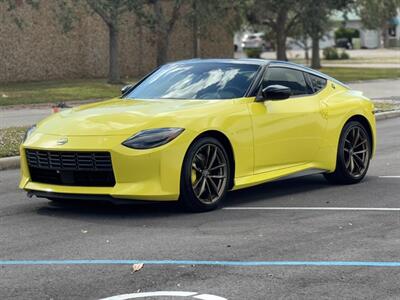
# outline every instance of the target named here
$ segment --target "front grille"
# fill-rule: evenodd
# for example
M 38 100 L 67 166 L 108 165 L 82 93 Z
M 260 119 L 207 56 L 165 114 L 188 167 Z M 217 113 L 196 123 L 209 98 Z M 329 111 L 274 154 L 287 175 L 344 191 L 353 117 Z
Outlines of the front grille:
M 61 151 L 48 151 L 27 149 L 26 154 L 31 180 L 35 182 L 74 186 L 114 186 L 115 182 L 110 153 L 106 152 L 83 152 Z

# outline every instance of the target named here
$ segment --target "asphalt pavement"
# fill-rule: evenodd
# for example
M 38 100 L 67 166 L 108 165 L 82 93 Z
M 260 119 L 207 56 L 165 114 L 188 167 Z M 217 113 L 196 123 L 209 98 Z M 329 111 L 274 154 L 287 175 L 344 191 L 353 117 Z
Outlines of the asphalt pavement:
M 191 214 L 180 212 L 173 204 L 151 205 L 116 206 L 93 203 L 58 206 L 52 205 L 46 200 L 26 197 L 25 193 L 17 189 L 19 174 L 18 170 L 0 172 L 0 299 L 99 299 L 122 294 L 141 293 L 166 292 L 192 292 L 191 296 L 155 296 L 139 299 L 204 299 L 208 300 L 237 299 L 400 299 L 400 293 L 400 129 L 400 118 L 379 121 L 377 154 L 372 163 L 368 175 L 362 183 L 349 186 L 331 186 L 319 175 L 274 182 L 247 189 L 229 193 L 223 209 L 207 213 Z M 143 268 L 133 273 L 132 263 L 145 260 Z

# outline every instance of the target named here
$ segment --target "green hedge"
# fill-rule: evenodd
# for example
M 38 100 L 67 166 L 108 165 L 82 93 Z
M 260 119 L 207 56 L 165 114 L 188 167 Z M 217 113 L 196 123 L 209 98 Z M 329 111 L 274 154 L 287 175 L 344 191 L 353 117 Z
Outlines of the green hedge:
M 339 53 L 338 49 L 333 47 L 328 47 L 323 50 L 323 55 L 326 60 L 349 59 L 350 57 L 348 53 L 344 50 L 343 50 Z
M 261 57 L 262 49 L 260 48 L 245 48 L 244 50 L 248 58 L 259 58 Z
M 339 39 L 340 38 L 346 38 L 351 41 L 353 37 L 354 38 L 359 38 L 360 36 L 360 34 L 358 30 L 357 29 L 347 28 L 341 27 L 335 31 L 335 40 Z

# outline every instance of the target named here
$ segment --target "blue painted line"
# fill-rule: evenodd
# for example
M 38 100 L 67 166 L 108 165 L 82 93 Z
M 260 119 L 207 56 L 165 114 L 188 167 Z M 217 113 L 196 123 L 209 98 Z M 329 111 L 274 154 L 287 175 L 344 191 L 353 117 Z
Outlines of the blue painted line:
M 0 265 L 78 265 L 128 265 L 141 263 L 151 265 L 197 265 L 220 266 L 237 266 L 248 267 L 271 266 L 338 266 L 361 267 L 400 267 L 400 262 L 381 261 L 216 261 L 194 260 L 124 260 L 95 259 L 91 260 L 0 260 Z

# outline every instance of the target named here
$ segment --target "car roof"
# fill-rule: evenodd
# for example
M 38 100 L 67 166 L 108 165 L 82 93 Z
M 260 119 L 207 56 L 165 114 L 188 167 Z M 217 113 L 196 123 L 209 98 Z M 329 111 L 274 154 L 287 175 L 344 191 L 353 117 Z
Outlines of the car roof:
M 276 60 L 272 60 L 252 58 L 245 58 L 233 59 L 229 58 L 217 59 L 203 59 L 198 58 L 194 59 L 184 60 L 174 62 L 169 64 L 179 64 L 208 63 L 212 64 L 213 63 L 222 63 L 237 64 L 241 64 L 265 66 L 269 65 L 271 66 L 292 68 L 293 69 L 297 69 L 301 71 L 306 72 L 311 74 L 331 81 L 341 85 L 344 87 L 349 88 L 346 84 L 343 83 L 338 80 L 316 70 L 297 64 L 291 62 Z
M 238 59 L 232 59 L 228 58 L 220 59 L 213 58 L 209 59 L 205 59 L 195 58 L 196 59 L 183 60 L 170 63 L 171 64 L 177 63 L 178 64 L 207 63 L 222 63 L 241 64 L 245 64 L 258 65 L 260 66 L 267 65 L 270 61 L 271 60 L 259 59 L 244 58 Z

